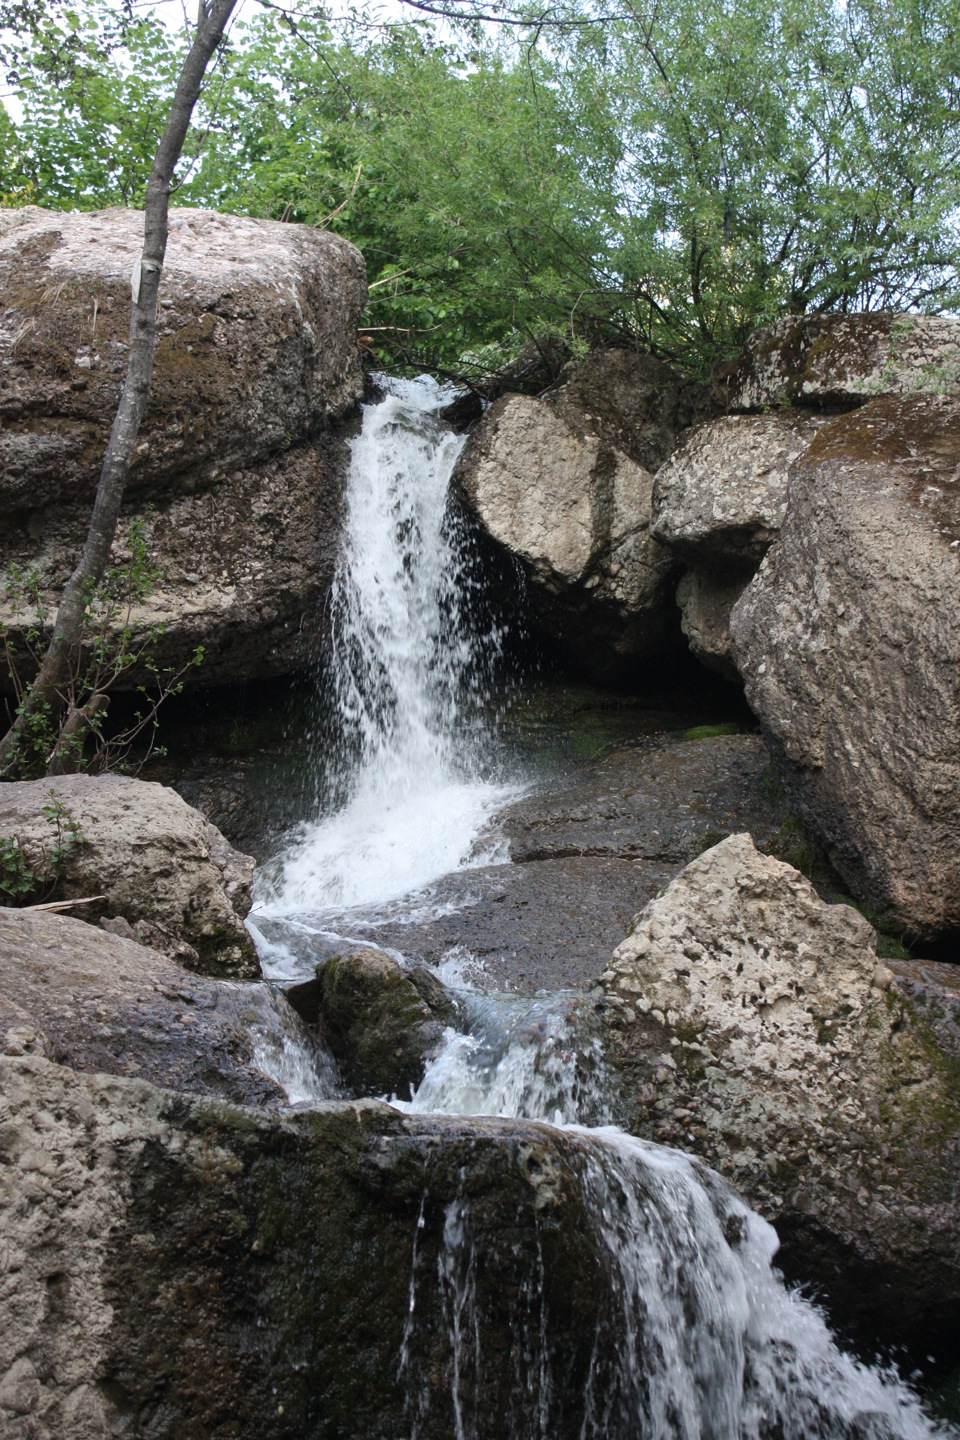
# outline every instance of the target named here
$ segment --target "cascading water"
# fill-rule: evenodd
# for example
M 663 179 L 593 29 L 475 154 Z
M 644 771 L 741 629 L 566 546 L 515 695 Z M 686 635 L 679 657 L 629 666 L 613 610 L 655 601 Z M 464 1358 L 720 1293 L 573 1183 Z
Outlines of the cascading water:
M 342 734 L 340 746 L 351 762 L 343 805 L 304 829 L 271 872 L 268 912 L 378 904 L 420 887 L 463 865 L 490 814 L 511 792 L 482 778 L 483 734 L 476 715 L 482 689 L 481 657 L 463 614 L 465 564 L 459 535 L 448 506 L 449 478 L 463 442 L 439 422 L 436 412 L 446 396 L 425 376 L 417 381 L 384 380 L 390 392 L 381 403 L 366 407 L 362 434 L 353 442 L 347 492 L 346 540 L 332 595 L 332 677 Z
M 490 1294 L 469 1173 L 457 1198 L 445 1204 L 433 1247 L 421 1243 L 428 1208 L 423 1195 L 413 1238 L 408 1317 L 398 1355 L 410 1440 L 442 1434 L 465 1440 L 497 1434 L 509 1440 L 775 1440 L 917 1440 L 948 1432 L 931 1422 L 901 1380 L 844 1355 L 815 1307 L 787 1291 L 771 1267 L 777 1237 L 720 1180 L 693 1160 L 615 1130 L 584 1128 L 604 1118 L 607 1091 L 598 1045 L 585 1036 L 575 1000 L 484 996 L 461 989 L 469 1033 L 450 1035 L 405 1110 L 524 1117 L 558 1144 L 596 1270 L 579 1387 L 572 1396 L 567 1359 L 555 1342 L 543 1251 L 538 1245 L 513 1302 L 508 1341 L 489 1346 L 484 1316 L 502 1297 Z M 274 867 L 256 918 L 265 972 L 285 978 L 311 973 L 322 941 L 349 934 L 351 906 L 368 915 L 476 858 L 477 838 L 509 792 L 483 779 L 475 713 L 477 668 L 458 591 L 459 547 L 447 516 L 447 484 L 460 444 L 435 419 L 442 393 L 426 380 L 390 383 L 387 399 L 368 409 L 352 454 L 345 553 L 333 600 L 335 687 L 351 769 L 340 808 L 304 827 Z M 492 1366 L 513 1375 L 509 1414 L 487 1414 Z M 445 1316 L 447 1354 L 441 1370 L 420 1325 L 424 1313 Z M 429 1267 L 418 1258 L 430 1252 L 440 1259 Z M 548 1204 L 551 1180 L 540 1176 Z M 290 1082 L 306 1093 L 299 1071 Z

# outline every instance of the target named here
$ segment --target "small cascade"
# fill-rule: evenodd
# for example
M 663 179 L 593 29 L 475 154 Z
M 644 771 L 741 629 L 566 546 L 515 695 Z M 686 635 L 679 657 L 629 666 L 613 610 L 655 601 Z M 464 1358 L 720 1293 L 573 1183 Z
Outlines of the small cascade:
M 951 1433 L 934 1425 L 897 1375 L 864 1365 L 841 1352 L 816 1308 L 785 1288 L 772 1266 L 776 1233 L 702 1164 L 604 1125 L 611 1112 L 610 1087 L 583 997 L 484 996 L 460 984 L 465 1033 L 450 1032 L 404 1111 L 479 1118 L 470 1146 L 505 1146 L 524 1199 L 513 1226 L 491 1228 L 482 1177 L 463 1164 L 442 1197 L 415 1189 L 407 1312 L 394 1375 L 383 1380 L 403 1393 L 407 1440 L 829 1440 L 920 1440 Z M 333 598 L 334 684 L 342 727 L 342 786 L 334 804 L 295 836 L 263 880 L 256 922 L 266 975 L 308 979 L 318 960 L 335 951 L 361 917 L 429 909 L 432 881 L 497 853 L 484 836 L 492 815 L 515 792 L 485 774 L 487 742 L 478 718 L 485 666 L 464 614 L 462 548 L 448 510 L 447 483 L 461 445 L 437 421 L 443 391 L 423 380 L 389 383 L 386 399 L 367 409 L 350 467 L 346 547 Z M 336 1089 L 332 1071 L 310 1080 L 299 1067 L 306 1053 L 282 1036 L 262 1062 L 301 1102 L 328 1098 Z M 455 1130 L 438 1121 L 437 1147 Z M 455 961 L 463 977 L 469 956 Z
M 332 595 L 332 681 L 340 727 L 342 801 L 332 812 L 305 826 L 264 878 L 267 911 L 354 906 L 401 896 L 457 868 L 472 857 L 474 845 L 490 814 L 511 793 L 483 778 L 485 739 L 477 708 L 484 695 L 484 670 L 497 646 L 493 635 L 480 645 L 471 634 L 464 611 L 467 569 L 462 540 L 449 506 L 449 479 L 463 442 L 439 422 L 437 410 L 449 396 L 429 378 L 407 381 L 382 378 L 390 393 L 378 404 L 366 407 L 362 432 L 352 445 L 346 500 L 345 541 Z

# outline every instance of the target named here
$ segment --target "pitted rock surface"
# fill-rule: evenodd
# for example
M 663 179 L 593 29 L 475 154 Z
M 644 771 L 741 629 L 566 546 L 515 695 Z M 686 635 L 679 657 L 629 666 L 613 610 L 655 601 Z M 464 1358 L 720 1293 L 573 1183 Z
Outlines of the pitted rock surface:
M 190 677 L 203 685 L 286 673 L 313 660 L 303 614 L 318 610 L 331 576 L 345 460 L 330 430 L 360 399 L 362 379 L 356 333 L 366 296 L 363 260 L 349 243 L 313 228 L 191 210 L 173 210 L 161 291 L 158 342 L 152 390 L 128 483 L 115 557 L 122 561 L 131 520 L 145 524 L 151 566 L 162 575 L 151 597 L 130 616 L 137 636 L 159 623 L 167 628 L 149 647 L 160 664 L 182 665 L 203 642 L 207 662 Z M 49 619 L 79 554 L 126 366 L 132 271 L 142 243 L 142 214 L 127 210 L 64 214 L 27 207 L 0 215 L 0 566 L 36 567 Z M 27 624 L 26 607 L 15 594 L 5 599 L 1 618 L 16 632 Z M 143 671 L 127 674 L 120 684 L 132 688 L 144 679 Z
M 656 474 L 653 492 L 651 531 L 655 538 L 685 556 L 721 572 L 753 572 L 779 531 L 786 506 L 789 467 L 810 444 L 821 420 L 801 413 L 787 412 L 756 416 L 729 416 L 707 422 L 687 433 L 677 450 Z
M 732 610 L 748 582 L 746 577 L 731 579 L 704 568 L 697 568 L 685 572 L 678 583 L 676 597 L 681 615 L 681 627 L 692 653 L 703 665 L 735 683 L 739 683 L 740 677 L 732 656 L 732 644 L 729 627 Z
M 852 908 L 822 903 L 803 875 L 757 850 L 749 836 L 736 834 L 694 860 L 646 909 L 602 976 L 611 1050 L 625 1078 L 625 1098 L 636 1133 L 691 1150 L 713 1166 L 776 1223 L 787 1246 L 823 1258 L 825 1274 L 840 1255 L 867 1275 L 876 1266 L 908 1332 L 913 1324 L 932 1335 L 960 1311 L 960 1085 L 955 1058 L 938 1043 L 921 1011 L 877 958 L 873 928 Z M 849 1315 L 876 1302 L 877 1290 L 858 1298 L 854 1289 L 844 1297 Z
M 753 410 L 784 403 L 847 408 L 884 395 L 955 395 L 960 387 L 960 320 L 954 317 L 895 315 L 892 311 L 846 315 L 814 315 L 784 318 L 755 332 L 746 345 L 729 405 L 732 410 Z
M 495 403 L 471 437 L 457 470 L 456 483 L 485 535 L 519 562 L 527 578 L 534 620 L 553 640 L 561 640 L 588 674 L 602 677 L 625 672 L 637 657 L 662 651 L 671 642 L 673 615 L 669 592 L 673 558 L 648 534 L 653 476 L 628 457 L 543 400 L 512 394 Z
M 960 400 L 917 396 L 882 399 L 824 425 L 794 470 L 782 533 L 731 615 L 733 650 L 751 705 L 763 723 L 775 762 L 793 807 L 853 891 L 897 926 L 926 938 L 960 930 L 960 495 Z
M 172 791 L 160 785 L 119 776 L 76 775 L 0 785 L 0 833 L 18 839 L 31 867 L 61 899 L 106 897 L 77 911 L 86 918 L 119 917 L 135 927 L 139 938 L 176 956 L 190 966 L 223 976 L 248 977 L 260 975 L 256 953 L 242 921 L 250 909 L 254 860 L 231 848 L 220 832 Z M 51 813 L 51 804 L 63 807 L 59 817 Z

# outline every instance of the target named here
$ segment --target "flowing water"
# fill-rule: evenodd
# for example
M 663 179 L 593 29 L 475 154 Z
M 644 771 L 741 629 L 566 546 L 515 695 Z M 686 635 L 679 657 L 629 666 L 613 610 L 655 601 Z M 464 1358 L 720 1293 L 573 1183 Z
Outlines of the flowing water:
M 785 1288 L 772 1267 L 776 1233 L 698 1162 L 607 1126 L 609 1086 L 600 1049 L 574 995 L 528 998 L 483 995 L 469 985 L 470 956 L 450 956 L 440 975 L 458 990 L 466 1017 L 465 1033 L 450 1033 L 405 1110 L 544 1121 L 562 1141 L 582 1197 L 583 1224 L 605 1279 L 573 1431 L 564 1358 L 551 1343 L 540 1251 L 520 1287 L 509 1355 L 490 1353 L 484 1339 L 484 1270 L 469 1182 L 445 1209 L 436 1266 L 422 1265 L 414 1238 L 408 1318 L 397 1363 L 408 1399 L 409 1440 L 430 1432 L 431 1414 L 443 1407 L 454 1440 L 492 1433 L 484 1405 L 491 1365 L 513 1366 L 515 1405 L 496 1421 L 505 1440 L 531 1440 L 575 1433 L 587 1440 L 805 1440 L 809 1437 L 916 1440 L 941 1433 L 900 1379 L 842 1353 L 817 1309 Z M 460 867 L 488 861 L 498 850 L 490 819 L 517 788 L 492 778 L 490 741 L 479 718 L 487 669 L 464 610 L 462 543 L 448 506 L 447 483 L 461 443 L 435 417 L 444 395 L 432 382 L 390 382 L 383 403 L 369 407 L 351 460 L 345 552 L 333 600 L 335 691 L 343 729 L 341 784 L 326 810 L 300 829 L 266 873 L 254 922 L 266 974 L 285 979 L 309 976 L 318 959 L 349 941 L 352 917 L 430 911 L 430 883 Z M 263 1050 L 264 1062 L 300 1102 L 333 1093 L 333 1080 L 285 1039 Z M 423 1357 L 418 1320 L 428 1290 L 446 1319 L 448 1354 L 443 1389 Z

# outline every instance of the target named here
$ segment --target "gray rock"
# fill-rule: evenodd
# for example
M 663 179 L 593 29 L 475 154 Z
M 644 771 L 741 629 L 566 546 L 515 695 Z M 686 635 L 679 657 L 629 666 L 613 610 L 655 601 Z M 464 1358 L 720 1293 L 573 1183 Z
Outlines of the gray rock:
M 645 469 L 655 473 L 673 451 L 679 435 L 688 427 L 717 414 L 725 408 L 725 396 L 719 388 L 681 377 L 667 362 L 633 349 L 619 347 L 595 350 L 581 360 L 569 362 L 563 373 L 562 382 L 549 396 L 558 411 L 611 446 L 620 450 Z
M 363 391 L 356 330 L 366 297 L 360 253 L 342 239 L 315 229 L 199 211 L 174 211 L 166 256 L 154 381 L 128 485 L 117 552 L 121 557 L 130 520 L 143 519 L 152 545 L 151 563 L 164 576 L 153 597 L 131 617 L 138 634 L 161 622 L 167 631 L 152 647 L 161 663 L 183 664 L 200 642 L 208 648 L 200 683 L 276 675 L 312 658 L 301 624 L 304 612 L 318 606 L 330 574 L 343 462 L 323 433 L 350 409 Z M 5 462 L 0 487 L 0 566 L 38 567 L 44 608 L 51 615 L 81 546 L 126 364 L 131 270 L 141 246 L 142 214 L 126 210 L 65 214 L 28 207 L 0 215 L 0 458 Z M 1 617 L 16 630 L 28 622 L 9 598 Z
M 653 488 L 651 534 L 686 558 L 721 572 L 753 573 L 778 532 L 786 507 L 788 474 L 791 463 L 806 450 L 822 420 L 792 411 L 758 416 L 730 416 L 709 421 L 688 432 L 679 447 L 657 473 Z
M 612 1055 L 623 1072 L 630 1118 L 640 1134 L 691 1150 L 713 1166 L 779 1227 L 786 1266 L 834 1286 L 842 1264 L 846 1280 L 832 1297 L 845 1317 L 862 1320 L 877 1304 L 876 1271 L 904 1334 L 915 1346 L 936 1335 L 960 1303 L 958 1152 L 960 1148 L 960 1103 L 953 1061 L 876 955 L 874 930 L 855 910 L 824 904 L 798 871 L 758 852 L 748 835 L 736 835 L 698 857 L 647 908 L 603 975 Z
M 731 394 L 730 409 L 749 410 L 788 404 L 849 407 L 883 395 L 915 394 L 955 395 L 960 384 L 960 320 L 954 317 L 914 316 L 880 312 L 849 315 L 817 315 L 786 317 L 756 332 L 748 341 Z
M 174 792 L 159 785 L 123 777 L 74 775 L 47 780 L 0 784 L 0 833 L 17 838 L 33 869 L 61 899 L 104 896 L 104 900 L 77 910 L 87 918 L 122 916 L 136 929 L 139 938 L 208 973 L 239 977 L 259 976 L 259 962 L 243 921 L 250 908 L 254 860 L 230 848 L 223 836 Z
M 705 569 L 693 569 L 682 575 L 678 583 L 676 598 L 681 614 L 681 627 L 692 653 L 700 663 L 731 681 L 739 684 L 740 676 L 733 659 L 729 625 L 732 610 L 748 582 L 747 578 L 731 579 Z
M 257 1034 L 296 1033 L 298 1022 L 292 1010 L 287 1016 L 265 986 L 229 983 L 189 974 L 174 960 L 137 942 L 133 929 L 121 916 L 99 928 L 59 914 L 0 909 L 0 1053 L 42 1055 L 81 1071 L 135 1077 L 186 1092 L 211 1095 L 247 1104 L 278 1103 L 283 1097 L 277 1085 L 263 1073 L 257 1058 Z
M 957 718 L 960 701 L 960 402 L 935 397 L 880 400 L 824 426 L 794 471 L 782 534 L 731 615 L 734 656 L 792 805 L 849 886 L 894 926 L 931 938 L 960 929 L 960 725 Z
M 508 1416 L 513 1434 L 532 1435 L 538 1429 L 543 1394 L 564 1420 L 558 1436 L 582 1434 L 586 1397 L 597 1383 L 629 1413 L 616 1384 L 622 1337 L 621 1297 L 598 1279 L 616 1266 L 592 1197 L 591 1146 L 575 1133 L 521 1121 L 404 1115 L 374 1102 L 326 1105 L 306 1115 L 267 1116 L 212 1100 L 177 1095 L 137 1080 L 82 1076 L 35 1056 L 0 1058 L 0 1228 L 4 1266 L 0 1351 L 0 1427 L 6 1440 L 106 1440 L 121 1433 L 167 1440 L 225 1434 L 268 1440 L 339 1435 L 382 1440 L 408 1433 L 412 1413 L 422 1440 L 448 1440 L 461 1423 L 461 1401 L 477 1440 L 497 1440 Z M 700 1170 L 715 1228 L 730 1233 L 729 1263 L 736 1266 L 738 1203 Z M 658 1204 L 658 1173 L 638 1167 L 638 1206 Z M 450 1305 L 454 1304 L 470 1339 L 454 1354 Z M 691 1337 L 695 1346 L 702 1303 L 690 1287 Z M 678 1263 L 675 1281 L 682 1293 L 691 1256 Z M 654 1350 L 657 1340 L 640 1330 L 637 1345 Z
M 473 515 L 486 535 L 520 562 L 528 581 L 531 606 L 536 623 L 553 639 L 559 639 L 588 674 L 602 678 L 627 672 L 636 658 L 662 651 L 670 642 L 673 613 L 670 601 L 671 557 L 649 535 L 652 476 L 628 457 L 551 407 L 547 401 L 515 395 L 498 400 L 472 436 L 458 467 L 457 482 Z
M 575 784 L 559 792 L 525 799 L 503 811 L 501 822 L 514 862 L 581 856 L 608 857 L 681 866 L 723 835 L 748 826 L 758 834 L 777 828 L 778 812 L 763 782 L 769 759 L 760 739 L 745 735 L 720 735 L 693 740 L 670 740 L 658 745 L 619 750 L 586 768 Z

